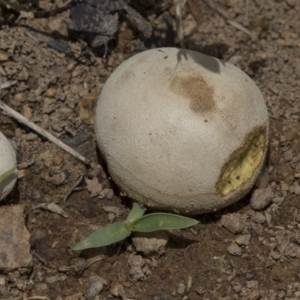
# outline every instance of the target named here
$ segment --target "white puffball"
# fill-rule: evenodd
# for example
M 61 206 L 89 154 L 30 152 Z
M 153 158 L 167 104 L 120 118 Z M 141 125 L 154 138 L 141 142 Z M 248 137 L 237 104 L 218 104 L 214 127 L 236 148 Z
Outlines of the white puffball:
M 1 175 L 11 169 L 16 167 L 17 162 L 16 161 L 16 154 L 12 146 L 5 136 L 0 131 L 0 175 Z M 14 186 L 16 182 L 17 178 L 17 171 L 16 171 L 10 175 L 3 180 L 0 184 L 0 200 L 2 200 L 10 193 Z
M 112 74 L 104 85 L 97 105 L 95 128 L 99 148 L 107 163 L 109 172 L 114 181 L 133 199 L 151 207 L 190 215 L 214 211 L 237 201 L 250 190 L 264 162 L 268 143 L 268 115 L 265 102 L 255 83 L 242 71 L 233 65 L 194 51 L 172 48 L 159 48 L 140 53 L 123 62 Z

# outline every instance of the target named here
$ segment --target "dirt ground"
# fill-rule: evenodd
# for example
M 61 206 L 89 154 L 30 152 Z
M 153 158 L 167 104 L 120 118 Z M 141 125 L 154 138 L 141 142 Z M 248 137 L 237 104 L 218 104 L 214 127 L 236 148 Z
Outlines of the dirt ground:
M 67 28 L 71 22 L 69 5 L 63 0 L 20 1 L 20 7 L 29 9 L 21 13 L 16 11 L 21 8 L 6 9 L 2 1 L 0 19 L 0 62 L 2 82 L 16 80 L 16 84 L 7 89 L 2 101 L 91 160 L 93 167 L 88 167 L 27 127 L 0 112 L 0 130 L 11 139 L 17 150 L 19 178 L 16 188 L 1 204 L 1 208 L 22 207 L 20 222 L 24 222 L 31 236 L 23 241 L 31 246 L 23 249 L 30 258 L 13 267 L 0 267 L 0 299 L 145 299 L 149 300 L 190 299 L 216 300 L 247 299 L 251 300 L 300 299 L 300 125 L 299 121 L 300 103 L 300 2 L 296 0 L 238 0 L 214 1 L 229 15 L 227 20 L 203 1 L 188 1 L 182 9 L 185 48 L 205 53 L 230 62 L 242 69 L 256 82 L 266 100 L 270 117 L 270 147 L 264 175 L 260 184 L 264 201 L 260 210 L 253 209 L 250 200 L 257 188 L 236 204 L 215 213 L 198 216 L 199 224 L 189 229 L 164 233 L 156 238 L 160 241 L 167 241 L 149 257 L 137 247 L 136 241 L 130 238 L 122 243 L 100 249 L 75 252 L 70 249 L 96 228 L 125 219 L 131 207 L 130 199 L 122 197 L 103 168 L 96 145 L 93 126 L 96 101 L 107 78 L 118 65 L 130 56 L 146 49 L 167 46 L 179 46 L 175 28 L 175 11 L 172 1 L 134 1 L 130 3 L 153 27 L 152 37 L 146 39 L 126 12 L 119 12 L 119 23 L 114 38 L 109 41 L 106 57 L 104 46 L 94 48 L 68 34 Z M 223 222 L 225 218 L 236 221 L 240 230 L 231 229 Z M 245 27 L 252 35 L 237 28 L 236 23 Z M 58 41 L 64 42 L 59 47 L 52 44 Z M 271 204 L 266 199 L 266 192 L 270 194 Z M 55 202 L 54 210 L 48 207 Z

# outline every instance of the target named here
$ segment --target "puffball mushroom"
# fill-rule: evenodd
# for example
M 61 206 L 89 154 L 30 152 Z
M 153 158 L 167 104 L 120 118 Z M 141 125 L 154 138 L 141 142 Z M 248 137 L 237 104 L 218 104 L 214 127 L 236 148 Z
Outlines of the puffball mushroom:
M 4 136 L 2 132 L 0 130 L 0 175 L 1 175 L 10 170 L 17 167 L 16 166 L 17 162 L 16 161 L 16 154 L 12 146 L 5 136 Z M 11 191 L 16 183 L 17 177 L 16 172 L 18 171 L 15 171 L 4 179 L 4 180 L 0 182 L 0 201 L 4 199 Z
M 231 64 L 197 52 L 174 48 L 159 48 L 140 53 L 123 62 L 111 75 L 104 86 L 97 104 L 95 124 L 95 130 L 99 148 L 107 164 L 109 173 L 114 180 L 129 197 L 151 208 L 170 211 L 188 215 L 194 215 L 214 211 L 229 205 L 241 199 L 251 188 L 262 167 L 266 154 L 268 142 L 268 115 L 265 102 L 257 86 L 244 72 Z

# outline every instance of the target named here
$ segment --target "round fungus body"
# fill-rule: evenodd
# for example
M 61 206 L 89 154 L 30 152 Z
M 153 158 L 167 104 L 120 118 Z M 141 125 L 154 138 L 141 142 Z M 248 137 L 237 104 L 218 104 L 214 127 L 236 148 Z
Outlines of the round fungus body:
M 0 131 L 0 175 L 4 174 L 6 172 L 15 168 L 16 169 L 16 155 L 14 150 L 12 146 L 5 136 Z M 0 182 L 0 200 L 2 200 L 10 193 L 14 186 L 16 182 L 17 178 L 16 170 L 14 172 L 9 175 L 1 181 Z
M 159 48 L 140 53 L 123 62 L 112 74 L 104 85 L 97 105 L 95 129 L 100 150 L 107 163 L 109 172 L 114 180 L 129 197 L 150 207 L 190 215 L 200 214 L 217 210 L 241 199 L 251 188 L 262 167 L 268 146 L 268 115 L 265 102 L 255 83 L 242 71 L 233 65 L 203 54 L 188 50 L 173 48 Z

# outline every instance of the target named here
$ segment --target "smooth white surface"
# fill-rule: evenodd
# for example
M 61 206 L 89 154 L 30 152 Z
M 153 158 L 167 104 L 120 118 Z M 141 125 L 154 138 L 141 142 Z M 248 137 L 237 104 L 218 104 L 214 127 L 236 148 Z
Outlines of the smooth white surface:
M 12 146 L 5 136 L 0 131 L 0 174 L 2 174 L 16 166 L 16 155 L 14 150 Z M 0 200 L 2 200 L 10 193 L 14 186 L 16 182 L 17 178 L 16 171 L 14 173 L 9 176 L 3 181 L 0 184 Z
M 255 84 L 244 72 L 230 64 L 222 62 L 214 58 L 192 51 L 173 48 L 160 48 L 143 52 L 128 59 L 117 68 L 105 83 L 97 105 L 95 129 L 99 147 L 108 165 L 109 172 L 118 185 L 131 197 L 152 207 L 174 211 L 186 214 L 195 214 L 209 212 L 226 206 L 240 199 L 251 187 L 260 169 L 259 167 L 249 184 L 237 192 L 225 198 L 220 197 L 216 192 L 215 185 L 219 177 L 221 168 L 225 164 L 231 153 L 243 145 L 246 137 L 254 129 L 262 126 L 268 128 L 268 116 L 264 99 Z

